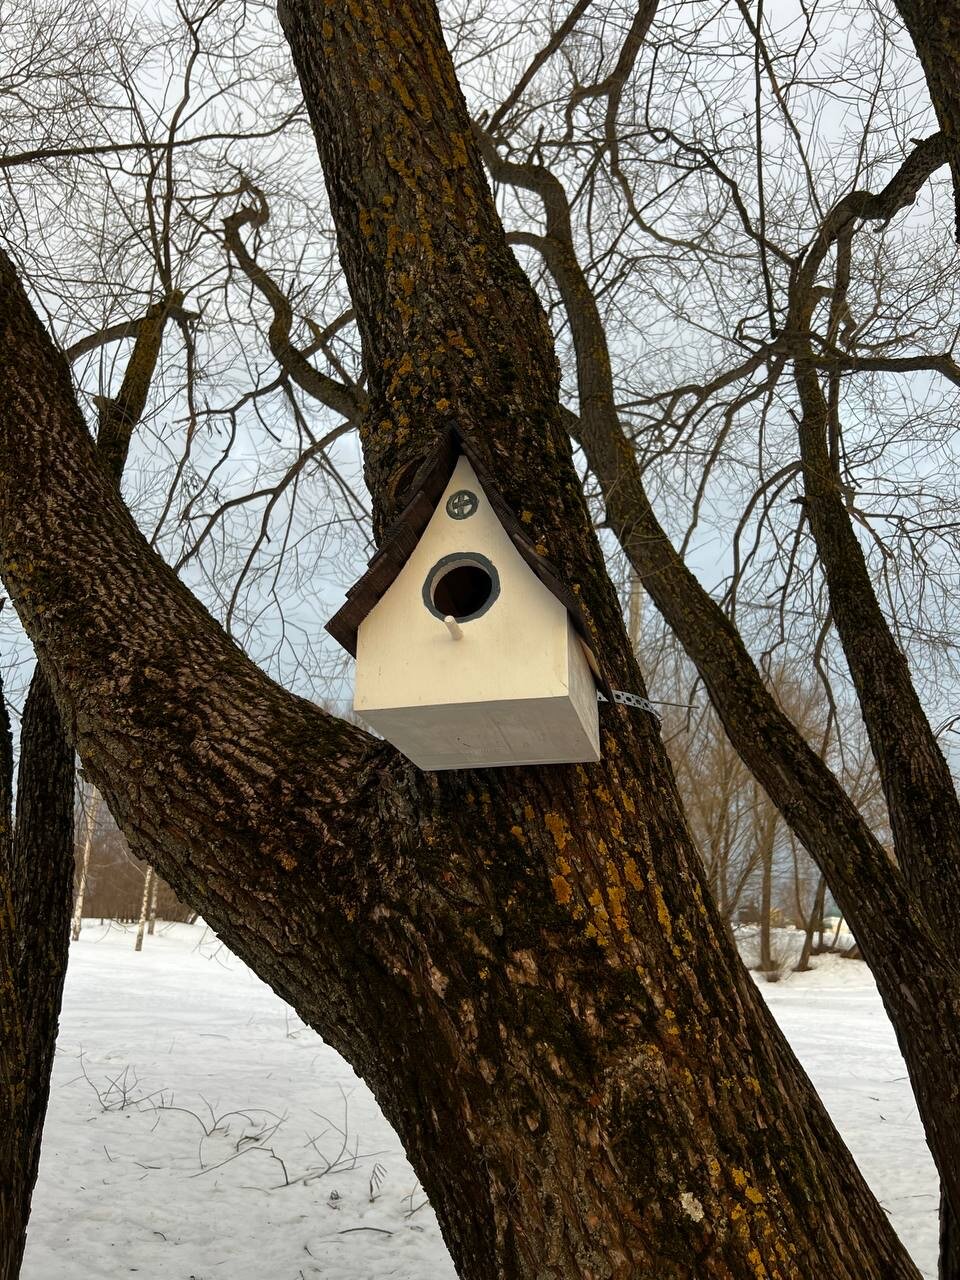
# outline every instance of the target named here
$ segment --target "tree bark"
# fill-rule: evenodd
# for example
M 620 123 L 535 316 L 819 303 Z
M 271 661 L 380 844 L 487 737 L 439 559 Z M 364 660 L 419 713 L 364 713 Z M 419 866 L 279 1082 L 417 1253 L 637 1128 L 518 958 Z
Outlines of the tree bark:
M 148 923 L 147 932 L 148 936 L 154 936 L 157 914 L 159 886 L 159 877 L 154 873 L 152 880 L 148 919 Z
M 917 1275 L 742 966 L 706 894 L 665 754 L 650 717 L 611 705 L 602 710 L 603 759 L 598 765 L 422 774 L 384 745 L 275 686 L 232 642 L 142 539 L 97 462 L 55 353 L 6 263 L 0 264 L 0 545 L 5 579 L 52 683 L 83 759 L 131 843 L 368 1081 L 403 1143 L 436 1209 L 459 1274 L 467 1280 L 608 1280 L 824 1276 L 884 1280 Z M 502 236 L 432 4 L 304 3 L 281 9 L 316 132 L 370 376 L 370 409 L 361 430 L 378 534 L 401 508 L 414 471 L 451 418 L 497 470 L 503 491 L 580 596 L 611 678 L 623 688 L 643 687 L 570 457 L 546 320 Z
M 953 179 L 957 234 L 960 239 L 960 86 L 956 70 L 960 64 L 960 9 L 954 0 L 939 4 L 931 0 L 895 0 L 895 5 L 908 30 L 923 69 L 931 99 L 949 150 L 949 161 Z
M 0 992 L 0 1083 L 0 1132 L 11 1135 L 0 1153 L 0 1280 L 15 1280 L 20 1271 L 33 1188 L 37 1173 L 69 946 L 69 928 L 75 864 L 73 820 L 74 751 L 42 667 L 38 666 L 30 685 L 21 728 L 15 828 L 10 839 L 0 841 L 0 891 L 8 902 L 0 922 L 3 936 L 4 976 Z M 151 308 L 142 322 L 117 397 L 101 402 L 98 450 L 109 475 L 119 484 L 132 430 L 141 417 L 159 353 L 163 324 L 170 306 L 183 300 L 177 295 Z M 12 767 L 5 745 L 0 803 L 7 815 Z M 81 911 L 93 818 L 87 832 L 77 912 Z M 4 708 L 2 731 L 4 743 L 9 743 L 9 725 Z M 79 935 L 80 915 L 73 922 Z
M 938 1273 L 939 1280 L 960 1280 L 960 1223 L 948 1199 L 941 1191 Z
M 0 1003 L 0 1222 L 0 1279 L 17 1280 L 24 1249 L 31 1196 L 36 1178 L 65 971 L 74 870 L 73 837 L 74 753 L 63 734 L 59 715 L 45 677 L 38 671 L 33 678 L 22 718 L 15 826 L 11 836 L 4 840 L 0 885 L 6 905 L 0 925 L 4 966 Z M 9 814 L 10 736 L 4 709 L 2 734 L 4 746 L 3 814 Z
M 957 1078 L 960 1044 L 960 976 L 956 960 L 957 932 L 952 925 L 960 898 L 952 840 L 948 845 L 940 882 L 925 871 L 938 848 L 913 838 L 910 881 L 890 860 L 839 782 L 772 698 L 735 627 L 686 566 L 660 524 L 647 495 L 636 455 L 618 419 L 606 337 L 599 311 L 575 254 L 568 202 L 561 182 L 541 165 L 511 163 L 500 158 L 491 138 L 476 130 L 487 164 L 497 179 L 539 194 L 546 217 L 546 235 L 515 234 L 510 238 L 540 251 L 563 299 L 577 358 L 579 413 L 565 418 L 601 487 L 609 521 L 636 573 L 697 668 L 732 743 L 824 874 L 872 969 L 906 1061 L 927 1137 L 953 1205 L 960 1207 L 960 1083 Z M 945 140 L 939 134 L 919 142 L 881 193 L 854 192 L 836 207 L 821 235 L 823 245 L 856 218 L 888 218 L 915 198 L 920 187 L 946 159 Z

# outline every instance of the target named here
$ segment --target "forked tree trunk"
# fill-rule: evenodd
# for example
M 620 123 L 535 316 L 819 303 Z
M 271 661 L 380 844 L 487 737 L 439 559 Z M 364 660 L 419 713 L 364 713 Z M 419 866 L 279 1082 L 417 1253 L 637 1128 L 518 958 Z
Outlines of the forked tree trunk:
M 756 1280 L 760 1277 L 896 1280 L 917 1275 L 742 966 L 707 896 L 662 745 L 649 715 L 610 705 L 602 710 L 603 758 L 599 765 L 421 774 L 389 748 L 280 689 L 240 652 L 138 534 L 86 440 L 66 374 L 4 260 L 0 257 L 0 531 L 5 579 L 75 734 L 82 757 L 132 846 L 367 1079 L 402 1141 L 435 1207 L 463 1280 Z M 345 270 L 356 303 L 370 382 L 371 412 L 361 428 L 378 535 L 402 507 L 414 472 L 441 429 L 454 419 L 497 473 L 503 492 L 580 597 L 615 685 L 643 689 L 569 453 L 547 324 L 501 233 L 432 4 L 298 3 L 281 10 L 319 141 Z
M 904 1055 L 927 1138 L 954 1210 L 960 1207 L 960 996 L 956 920 L 960 891 L 960 853 L 960 822 L 954 832 L 950 816 L 957 808 L 948 772 L 922 764 L 939 753 L 921 740 L 914 764 L 904 771 L 921 784 L 897 787 L 904 829 L 912 837 L 897 869 L 833 774 L 774 702 L 732 622 L 688 569 L 661 527 L 646 492 L 636 451 L 620 424 L 605 332 L 594 295 L 576 257 L 570 208 L 561 182 L 540 164 L 514 164 L 499 157 L 490 138 L 480 132 L 486 161 L 497 178 L 540 195 L 546 222 L 546 235 L 514 234 L 512 240 L 534 246 L 543 256 L 563 298 L 577 359 L 579 416 L 565 415 L 601 488 L 609 522 L 646 589 L 696 665 L 732 743 L 822 871 L 871 968 Z M 947 156 L 945 139 L 940 133 L 917 143 L 880 193 L 853 192 L 832 209 L 803 265 L 811 280 L 838 230 L 861 218 L 888 220 L 909 204 Z M 881 699 L 880 715 L 903 740 L 924 723 L 914 691 L 903 697 Z M 809 316 L 795 328 L 808 346 Z M 929 840 L 931 829 L 943 831 L 944 841 Z M 924 826 L 922 814 L 935 815 L 937 824 Z M 908 714 L 888 715 L 893 703 Z

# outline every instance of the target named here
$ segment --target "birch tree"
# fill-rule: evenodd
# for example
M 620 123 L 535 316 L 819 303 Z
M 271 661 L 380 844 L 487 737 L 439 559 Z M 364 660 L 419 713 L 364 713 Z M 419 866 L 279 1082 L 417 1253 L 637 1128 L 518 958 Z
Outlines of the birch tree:
M 80 858 L 76 892 L 71 923 L 71 941 L 77 941 L 80 936 L 90 859 L 93 843 L 94 832 L 97 822 L 102 801 L 96 789 L 92 788 L 87 796 L 81 792 L 82 835 L 80 843 Z

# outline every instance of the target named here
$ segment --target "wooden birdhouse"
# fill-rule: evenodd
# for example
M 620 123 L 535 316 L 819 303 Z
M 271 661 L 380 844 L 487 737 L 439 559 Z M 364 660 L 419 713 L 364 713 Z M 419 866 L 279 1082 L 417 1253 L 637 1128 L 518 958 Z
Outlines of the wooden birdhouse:
M 587 630 L 574 597 L 535 548 L 468 443 L 451 431 L 414 479 L 414 497 L 387 534 L 363 577 L 349 590 L 347 601 L 326 628 L 356 659 L 354 711 L 423 770 L 430 770 L 599 760 L 597 685 L 608 692 L 588 643 Z

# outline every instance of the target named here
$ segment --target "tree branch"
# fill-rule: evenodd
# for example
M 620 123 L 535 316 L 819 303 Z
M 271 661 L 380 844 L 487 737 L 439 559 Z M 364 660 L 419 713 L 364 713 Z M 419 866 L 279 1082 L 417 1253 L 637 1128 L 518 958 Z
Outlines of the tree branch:
M 146 543 L 121 501 L 107 470 L 99 465 L 72 393 L 67 366 L 41 327 L 6 255 L 1 255 L 0 270 L 0 527 L 4 578 L 92 781 L 98 787 L 137 853 L 152 862 L 185 899 L 199 904 L 242 955 L 264 951 L 264 932 L 283 937 L 284 903 L 296 893 L 316 904 L 317 920 L 342 928 L 343 913 L 324 896 L 328 869 L 339 858 L 344 887 L 368 801 L 364 781 L 372 740 L 365 734 L 278 687 L 246 657 Z M 58 537 L 50 539 L 47 520 L 55 521 Z M 284 990 L 296 998 L 292 978 Z M 36 496 L 45 495 L 39 517 Z
M 953 179 L 957 235 L 960 240 L 960 89 L 958 85 L 957 68 L 960 57 L 960 16 L 954 3 L 938 3 L 934 0 L 895 0 L 895 6 L 907 28 L 923 68 L 929 92 L 944 138 Z
M 125 465 L 132 432 L 143 416 L 159 356 L 165 324 L 172 314 L 180 311 L 183 295 L 175 290 L 166 298 L 150 307 L 138 323 L 134 346 L 125 368 L 121 385 L 116 396 L 100 398 L 97 449 L 99 456 L 115 480 L 119 484 Z
M 214 132 L 181 139 L 174 138 L 161 141 L 142 140 L 125 143 L 110 143 L 76 146 L 39 148 L 28 151 L 0 154 L 0 171 L 17 167 L 42 163 L 60 159 L 80 159 L 131 153 L 165 153 L 172 148 L 181 149 L 210 142 L 237 140 L 251 140 L 275 137 L 303 116 L 298 107 L 277 124 L 266 130 L 234 133 Z
M 568 15 L 552 34 L 548 42 L 532 60 L 514 87 L 498 108 L 493 113 L 486 125 L 490 132 L 495 133 L 522 97 L 526 89 L 540 70 L 560 47 L 594 0 L 577 0 Z
M 146 317 L 142 316 L 134 319 L 110 325 L 86 335 L 64 349 L 64 353 L 68 361 L 72 364 L 86 354 L 103 346 L 130 338 L 136 338 Z M 199 313 L 167 304 L 169 316 L 183 322 L 192 321 L 199 319 Z
M 241 208 L 224 219 L 224 236 L 226 245 L 247 277 L 272 309 L 273 317 L 267 333 L 270 349 L 281 368 L 303 391 L 341 415 L 355 426 L 366 409 L 366 397 L 359 388 L 340 382 L 317 370 L 292 342 L 293 312 L 287 296 L 247 250 L 240 233 L 245 225 L 259 230 L 267 225 L 270 214 L 265 195 L 248 181 L 244 185 L 258 203 Z
M 688 570 L 659 523 L 646 494 L 634 451 L 625 437 L 618 418 L 605 332 L 596 303 L 576 256 L 565 192 L 558 178 L 542 166 L 512 164 L 499 158 L 490 138 L 480 135 L 484 156 L 495 179 L 533 189 L 544 198 L 548 233 L 542 237 L 516 232 L 511 238 L 539 249 L 563 299 L 577 358 L 579 416 L 568 412 L 564 418 L 600 484 L 610 522 L 634 570 L 699 671 L 731 741 L 827 877 L 865 950 L 871 955 L 890 946 L 887 911 L 906 910 L 904 894 L 884 852 L 833 775 L 775 703 L 731 622 Z M 892 895 L 886 907 L 862 899 L 862 885 L 872 883 L 882 896 Z
M 734 626 L 682 561 L 657 519 L 645 491 L 635 452 L 618 421 L 608 344 L 597 304 L 576 256 L 565 192 L 558 179 L 541 166 L 515 166 L 500 159 L 490 141 L 480 139 L 494 179 L 517 183 L 542 194 L 547 215 L 547 235 L 526 240 L 538 247 L 563 299 L 576 356 L 580 417 L 564 416 L 601 487 L 610 524 L 640 580 L 698 670 L 731 742 L 825 875 L 856 936 L 899 1031 L 917 1100 L 938 1165 L 953 1204 L 960 1205 L 960 1170 L 942 1126 L 942 1082 L 919 1041 L 938 1034 L 937 994 L 928 991 L 918 1042 L 903 1032 L 916 1014 L 915 998 L 924 985 L 927 966 L 952 974 L 953 943 L 942 949 L 941 913 L 925 896 L 917 900 L 833 774 L 775 703 Z
M 861 544 L 851 522 L 832 432 L 839 431 L 836 405 L 831 406 L 822 388 L 810 336 L 813 311 L 817 303 L 816 276 L 829 248 L 851 234 L 855 218 L 888 219 L 913 201 L 922 183 L 946 160 L 946 141 L 941 133 L 920 142 L 880 193 L 852 192 L 831 209 L 792 282 L 785 338 L 794 355 L 794 376 L 802 411 L 798 428 L 805 489 L 804 505 L 827 585 L 832 617 L 842 644 L 877 763 L 889 811 L 897 861 L 946 949 L 960 959 L 960 946 L 956 926 L 956 904 L 960 899 L 960 804 L 951 775 L 917 694 L 905 655 L 901 652 L 879 605 Z M 837 252 L 838 288 L 845 289 L 846 254 Z

